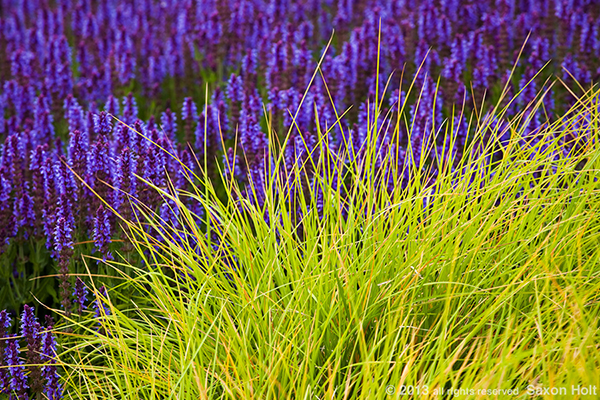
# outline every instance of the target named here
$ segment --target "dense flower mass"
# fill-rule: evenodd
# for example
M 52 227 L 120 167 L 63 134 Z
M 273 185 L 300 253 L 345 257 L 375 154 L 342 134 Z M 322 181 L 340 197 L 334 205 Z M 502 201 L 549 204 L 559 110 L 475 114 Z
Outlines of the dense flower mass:
M 0 360 L 1 371 L 0 376 L 0 393 L 10 394 L 13 399 L 22 399 L 37 398 L 43 394 L 49 399 L 56 400 L 62 398 L 62 387 L 58 380 L 56 369 L 56 338 L 52 331 L 53 327 L 50 323 L 46 328 L 42 328 L 35 315 L 33 307 L 25 305 L 21 320 L 21 337 L 8 335 L 7 329 L 11 326 L 11 320 L 6 310 L 0 311 L 0 350 L 2 350 L 2 356 Z M 21 357 L 21 341 L 26 342 L 27 350 L 25 358 Z
M 314 184 L 314 170 L 303 167 L 323 160 L 334 168 L 332 183 L 341 191 L 346 190 L 339 182 L 343 164 L 362 159 L 369 132 L 378 127 L 375 168 L 383 171 L 377 184 L 391 190 L 405 183 L 417 169 L 430 168 L 433 183 L 440 154 L 449 154 L 456 166 L 469 139 L 467 124 L 469 111 L 479 107 L 484 99 L 498 100 L 498 93 L 506 84 L 509 98 L 526 86 L 515 102 L 505 102 L 507 119 L 527 109 L 541 89 L 548 89 L 541 106 L 529 119 L 528 133 L 534 142 L 541 128 L 573 103 L 567 90 L 543 85 L 553 73 L 568 83 L 575 80 L 586 86 L 600 78 L 600 8 L 594 0 L 503 0 L 461 1 L 315 0 L 293 1 L 263 0 L 222 1 L 88 0 L 30 1 L 0 0 L 0 253 L 12 244 L 30 240 L 43 241 L 60 268 L 62 307 L 69 313 L 71 288 L 69 268 L 77 243 L 92 243 L 103 259 L 110 258 L 122 241 L 129 250 L 126 234 L 108 206 L 127 218 L 134 218 L 138 202 L 160 212 L 165 221 L 177 225 L 177 210 L 149 185 L 180 190 L 189 188 L 187 178 L 202 168 L 213 178 L 222 170 L 226 181 L 232 178 L 255 187 L 240 194 L 261 208 L 266 198 L 262 190 L 273 161 L 269 148 L 281 144 L 290 179 L 287 188 L 291 211 L 302 215 L 298 197 Z M 452 121 L 454 138 L 432 138 L 444 121 Z M 502 120 L 492 122 L 505 141 L 511 137 Z M 407 122 L 397 127 L 384 116 L 399 115 Z M 512 76 L 510 72 L 524 43 L 522 55 Z M 582 120 L 579 132 L 584 138 L 589 127 Z M 200 217 L 205 212 L 195 204 L 189 205 Z M 313 73 L 322 55 L 321 73 Z M 266 131 L 277 133 L 276 144 Z M 465 104 L 465 113 L 455 112 Z

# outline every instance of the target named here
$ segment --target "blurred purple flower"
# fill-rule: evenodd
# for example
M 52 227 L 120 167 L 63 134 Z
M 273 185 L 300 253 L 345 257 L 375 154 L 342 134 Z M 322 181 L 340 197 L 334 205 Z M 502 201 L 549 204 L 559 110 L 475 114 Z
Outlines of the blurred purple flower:
M 176 115 L 168 108 L 166 111 L 162 113 L 161 118 L 161 123 L 162 129 L 164 133 L 169 140 L 174 141 L 175 139 L 175 135 L 177 128 Z
M 122 117 L 122 121 L 131 126 L 135 121 L 138 117 L 138 109 L 136 100 L 131 92 L 122 100 L 123 106 Z

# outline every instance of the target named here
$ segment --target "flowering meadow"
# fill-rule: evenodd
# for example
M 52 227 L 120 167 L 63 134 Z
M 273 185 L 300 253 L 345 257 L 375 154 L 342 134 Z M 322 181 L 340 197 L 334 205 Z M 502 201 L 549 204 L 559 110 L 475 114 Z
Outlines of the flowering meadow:
M 600 385 L 600 87 L 600 3 L 595 0 L 240 0 L 29 0 L 0 0 L 0 311 L 0 399 L 290 399 L 442 398 L 454 389 L 466 398 L 507 398 L 493 390 L 547 398 L 543 388 Z

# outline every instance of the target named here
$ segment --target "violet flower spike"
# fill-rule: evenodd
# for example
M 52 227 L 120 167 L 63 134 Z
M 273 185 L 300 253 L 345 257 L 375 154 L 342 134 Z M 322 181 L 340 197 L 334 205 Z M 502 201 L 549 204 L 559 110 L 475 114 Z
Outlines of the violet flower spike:
M 98 114 L 93 115 L 94 125 L 94 130 L 97 135 L 108 135 L 112 132 L 111 119 L 107 112 L 103 111 Z
M 95 317 L 98 321 L 98 325 L 99 325 L 98 329 L 99 333 L 104 334 L 104 328 L 101 319 L 102 319 L 111 315 L 110 309 L 105 303 L 104 299 L 108 299 L 107 290 L 103 284 L 98 290 L 97 300 L 94 301 L 93 306 L 95 310 Z M 107 333 L 110 335 L 110 332 Z
M 96 250 L 102 253 L 103 261 L 106 261 L 107 258 L 112 260 L 112 255 L 108 249 L 108 246 L 111 241 L 111 228 L 108 214 L 105 209 L 102 203 L 97 210 L 96 215 L 94 218 L 94 229 L 93 236 Z
M 5 309 L 0 312 L 0 339 L 4 339 L 7 333 L 7 329 L 11 326 L 11 319 Z M 9 370 L 5 368 L 0 368 L 0 393 L 7 393 L 10 382 L 10 377 Z M 5 340 L 0 340 L 0 355 L 5 355 L 6 342 Z M 0 357 L 0 366 L 4 367 L 6 365 L 3 357 Z
M 40 393 L 42 390 L 42 380 L 41 371 L 39 365 L 41 362 L 40 354 L 41 346 L 40 325 L 34 313 L 34 308 L 27 305 L 25 305 L 21 320 L 21 333 L 27 342 L 27 361 L 28 367 L 26 367 L 29 373 L 28 375 L 30 387 L 33 393 Z
M 26 392 L 29 387 L 25 373 L 25 368 L 22 361 L 19 356 L 20 348 L 18 341 L 15 337 L 7 341 L 5 352 L 5 361 L 10 373 L 10 384 L 9 386 L 11 391 L 17 393 L 19 399 L 29 399 Z
M 63 389 L 59 382 L 60 375 L 57 373 L 56 360 L 57 356 L 56 351 L 56 339 L 52 332 L 53 327 L 50 322 L 47 321 L 47 329 L 42 336 L 42 353 L 41 357 L 44 364 L 42 368 L 42 376 L 45 381 L 43 389 L 43 392 L 49 400 L 57 400 L 63 398 Z
M 136 100 L 131 92 L 123 100 L 123 110 L 122 114 L 123 120 L 126 124 L 130 125 L 134 123 L 138 116 L 138 109 Z
M 87 309 L 86 302 L 87 300 L 88 290 L 81 278 L 77 277 L 73 294 L 75 301 L 77 305 L 78 313 L 81 316 L 84 309 Z

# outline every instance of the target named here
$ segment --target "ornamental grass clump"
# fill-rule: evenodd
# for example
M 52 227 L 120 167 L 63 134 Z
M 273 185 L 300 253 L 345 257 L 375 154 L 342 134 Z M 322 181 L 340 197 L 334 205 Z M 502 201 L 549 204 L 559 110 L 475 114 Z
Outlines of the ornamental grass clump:
M 597 306 L 597 197 L 598 81 L 600 77 L 600 9 L 592 0 L 363 1 L 188 0 L 76 1 L 0 0 L 0 308 L 13 315 L 27 310 L 27 328 L 21 337 L 0 319 L 0 358 L 9 364 L 0 369 L 1 390 L 18 398 L 63 396 L 87 398 L 363 398 L 403 394 L 402 385 L 419 388 L 418 395 L 439 397 L 434 391 L 471 385 L 488 388 L 594 383 Z M 41 333 L 29 304 L 36 303 L 37 317 L 50 313 L 60 317 L 51 335 Z
M 440 390 L 456 388 L 520 390 L 547 386 L 598 385 L 600 237 L 599 126 L 598 89 L 592 89 L 562 117 L 530 134 L 531 114 L 543 104 L 543 94 L 515 119 L 505 119 L 506 105 L 469 121 L 469 136 L 457 145 L 461 125 L 448 118 L 429 131 L 407 131 L 429 137 L 418 150 L 409 145 L 399 164 L 398 127 L 407 120 L 381 115 L 381 97 L 376 95 L 362 147 L 329 147 L 327 129 L 318 125 L 313 142 L 296 130 L 294 110 L 289 110 L 293 120 L 283 144 L 268 130 L 259 153 L 250 147 L 261 168 L 248 171 L 243 188 L 234 176 L 234 160 L 247 158 L 249 153 L 231 154 L 222 179 L 227 196 L 220 196 L 205 166 L 199 165 L 187 191 L 176 190 L 170 181 L 163 187 L 152 185 L 172 212 L 168 216 L 136 204 L 137 220 L 127 222 L 130 239 L 144 265 L 130 265 L 121 284 L 98 297 L 108 307 L 101 318 L 70 319 L 78 338 L 60 358 L 70 365 L 65 378 L 66 398 L 207 399 L 387 398 L 410 386 L 424 398 L 439 398 Z M 385 123 L 396 127 L 388 139 L 381 137 Z M 198 216 L 188 203 L 197 203 L 204 213 Z M 121 262 L 106 260 L 117 271 L 123 271 Z M 457 162 L 455 149 L 463 155 Z
M 513 118 L 532 102 L 539 91 L 548 91 L 528 124 L 532 132 L 564 114 L 589 86 L 600 79 L 600 6 L 587 0 L 548 1 L 401 1 L 368 0 L 337 2 L 319 0 L 303 1 L 241 0 L 224 2 L 180 0 L 115 1 L 57 0 L 4 0 L 0 9 L 0 271 L 0 309 L 20 310 L 23 305 L 38 300 L 54 309 L 60 303 L 66 311 L 72 306 L 65 301 L 74 283 L 71 275 L 87 273 L 80 256 L 92 254 L 103 259 L 118 250 L 133 255 L 133 248 L 112 216 L 103 221 L 106 210 L 90 188 L 128 219 L 135 219 L 129 200 L 167 211 L 148 185 L 135 186 L 132 174 L 138 174 L 158 186 L 165 186 L 164 168 L 179 176 L 174 186 L 185 184 L 183 169 L 128 127 L 161 144 L 192 169 L 194 157 L 206 161 L 207 173 L 218 182 L 217 171 L 222 158 L 243 153 L 248 158 L 239 160 L 236 178 L 259 180 L 266 127 L 282 135 L 293 122 L 300 128 L 290 141 L 315 145 L 317 130 L 329 131 L 332 149 L 351 142 L 356 155 L 363 143 L 373 114 L 376 91 L 394 71 L 386 100 L 379 106 L 381 118 L 394 110 L 398 99 L 411 105 L 402 110 L 416 131 L 430 131 L 433 124 L 454 116 L 456 125 L 467 125 L 472 113 L 486 115 L 482 104 L 496 104 L 506 84 L 510 96 L 527 87 L 505 110 L 506 117 Z M 328 84 L 317 79 L 304 97 L 315 64 L 335 32 L 321 67 Z M 419 158 L 424 135 L 413 133 L 411 145 Z M 403 123 L 398 144 L 406 152 L 408 134 Z M 94 274 L 108 273 L 96 265 L 90 267 Z M 546 85 L 558 77 L 567 85 Z M 454 113 L 453 108 L 464 104 L 465 113 Z M 457 129 L 459 149 L 464 139 Z M 114 124 L 113 116 L 128 124 Z M 292 117 L 286 110 L 300 110 Z M 390 150 L 383 142 L 381 152 Z M 119 195 L 122 189 L 132 197 Z M 415 91 L 408 87 L 415 80 Z

